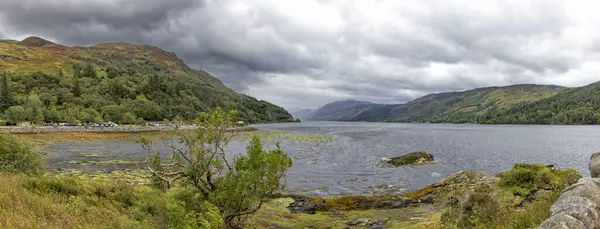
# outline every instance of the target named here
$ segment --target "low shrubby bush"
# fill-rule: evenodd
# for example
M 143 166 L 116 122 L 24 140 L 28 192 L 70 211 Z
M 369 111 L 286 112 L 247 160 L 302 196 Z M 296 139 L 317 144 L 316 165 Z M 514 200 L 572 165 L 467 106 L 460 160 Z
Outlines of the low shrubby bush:
M 35 151 L 33 146 L 27 142 L 20 140 L 16 136 L 9 134 L 0 134 L 0 171 L 15 173 L 24 173 L 34 175 L 42 173 L 43 169 L 43 161 L 40 155 Z
M 581 176 L 575 169 L 556 170 L 549 166 L 519 163 L 512 168 L 498 174 L 499 180 L 492 182 L 483 182 L 467 193 L 455 193 L 448 195 L 446 206 L 442 211 L 441 222 L 444 228 L 529 228 L 536 227 L 544 220 L 550 216 L 550 207 L 560 195 L 560 191 L 572 184 L 576 183 Z

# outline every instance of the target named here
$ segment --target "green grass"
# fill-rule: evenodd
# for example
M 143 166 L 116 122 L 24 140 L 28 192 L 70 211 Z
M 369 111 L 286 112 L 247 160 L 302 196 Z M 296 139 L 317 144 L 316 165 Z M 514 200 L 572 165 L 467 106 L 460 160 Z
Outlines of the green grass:
M 478 173 L 462 173 L 446 180 L 445 185 L 437 188 L 430 186 L 403 196 L 415 199 L 433 191 L 452 187 L 453 192 L 437 192 L 442 196 L 454 198 L 458 202 L 443 202 L 449 205 L 420 205 L 398 209 L 384 210 L 365 209 L 350 197 L 330 198 L 325 200 L 330 206 L 337 206 L 325 211 L 319 211 L 315 214 L 292 213 L 286 208 L 293 200 L 289 198 L 277 198 L 266 203 L 250 221 L 249 227 L 268 229 L 303 228 L 346 228 L 345 222 L 363 218 L 379 220 L 387 219 L 386 228 L 461 228 L 449 221 L 457 221 L 466 215 L 472 224 L 462 224 L 462 227 L 499 228 L 526 228 L 535 227 L 549 216 L 549 208 L 558 197 L 563 188 L 576 181 L 581 176 L 574 170 L 553 170 L 547 166 L 519 163 L 512 168 L 499 174 L 499 178 L 480 179 Z M 115 171 L 111 173 L 96 173 L 88 174 L 75 170 L 62 170 L 60 174 L 40 176 L 31 176 L 0 173 L 0 221 L 0 228 L 168 228 L 174 221 L 172 209 L 182 210 L 181 206 L 174 208 L 168 193 L 161 192 L 144 185 L 149 181 L 130 174 L 139 174 L 144 171 Z M 523 196 L 534 194 L 531 202 L 525 201 Z M 491 214 L 486 212 L 493 212 L 493 219 L 479 218 Z M 468 180 L 472 180 L 473 186 L 468 185 Z
M 165 194 L 145 186 L 135 186 L 122 183 L 109 182 L 79 178 L 42 176 L 38 177 L 30 177 L 23 175 L 0 174 L 0 228 L 59 228 L 63 229 L 70 228 L 166 228 L 168 224 Z

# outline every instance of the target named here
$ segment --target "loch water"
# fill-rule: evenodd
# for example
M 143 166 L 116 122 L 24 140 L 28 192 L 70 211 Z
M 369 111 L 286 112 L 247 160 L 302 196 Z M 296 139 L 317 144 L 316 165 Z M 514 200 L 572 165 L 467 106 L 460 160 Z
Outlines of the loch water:
M 398 192 L 412 190 L 432 183 L 462 170 L 479 170 L 492 175 L 509 168 L 518 162 L 551 164 L 558 168 L 575 168 L 584 176 L 589 176 L 588 166 L 589 158 L 592 153 L 600 150 L 600 126 L 532 125 L 481 125 L 459 124 L 414 124 L 392 123 L 340 122 L 305 122 L 299 123 L 265 124 L 252 126 L 259 129 L 288 131 L 300 134 L 331 135 L 333 140 L 322 144 L 290 142 L 282 142 L 281 146 L 294 160 L 293 166 L 286 175 L 286 191 L 299 192 L 315 195 L 360 194 Z M 112 139 L 103 141 L 69 142 L 55 142 L 44 147 L 44 152 L 50 155 L 47 164 L 50 169 L 57 169 L 67 167 L 100 171 L 109 171 L 115 167 L 110 165 L 87 166 L 68 163 L 72 161 L 89 160 L 85 155 L 97 154 L 99 158 L 142 158 L 146 155 L 139 144 L 131 141 Z M 381 158 L 401 155 L 416 151 L 425 151 L 434 155 L 436 163 L 396 168 L 384 168 L 377 166 Z M 246 142 L 233 142 L 229 148 L 233 152 L 244 152 Z M 157 149 L 167 154 L 169 150 L 159 145 Z M 274 143 L 267 143 L 267 148 L 274 148 Z

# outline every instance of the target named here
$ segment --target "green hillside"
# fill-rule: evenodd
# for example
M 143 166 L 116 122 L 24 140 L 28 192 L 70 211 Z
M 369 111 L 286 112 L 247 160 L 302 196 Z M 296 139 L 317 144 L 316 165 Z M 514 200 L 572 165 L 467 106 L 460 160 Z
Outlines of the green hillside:
M 513 86 L 480 88 L 463 92 L 457 92 L 437 94 L 420 98 L 406 104 L 406 112 L 394 117 L 392 121 L 442 122 L 449 123 L 464 123 L 475 122 L 477 116 L 492 111 L 500 111 L 507 110 L 513 106 L 520 104 L 539 100 L 551 97 L 561 91 L 562 87 L 550 85 L 511 85 Z
M 3 78 L 0 82 L 0 113 L 3 119 L 10 123 L 29 121 L 37 123 L 48 122 L 93 122 L 112 121 L 120 123 L 132 123 L 144 121 L 157 121 L 177 119 L 187 120 L 195 118 L 200 112 L 210 111 L 218 106 L 227 109 L 236 109 L 240 117 L 247 122 L 279 122 L 292 121 L 292 116 L 284 109 L 270 103 L 237 93 L 223 85 L 221 81 L 204 71 L 196 70 L 189 67 L 173 53 L 152 46 L 121 43 L 110 43 L 87 47 L 69 47 L 53 43 L 37 37 L 31 37 L 22 41 L 0 40 L 0 74 Z
M 447 92 L 427 95 L 404 104 L 363 104 L 351 107 L 346 107 L 343 111 L 337 110 L 336 114 L 352 114 L 347 116 L 336 115 L 337 119 L 330 119 L 328 120 L 351 121 L 380 121 L 403 122 L 433 122 L 456 123 L 472 123 L 476 122 L 478 117 L 491 112 L 505 111 L 517 105 L 542 100 L 551 97 L 566 89 L 562 87 L 551 85 L 511 85 L 513 86 L 480 88 L 472 90 L 460 92 Z M 328 116 L 322 113 L 322 117 L 328 117 Z
M 552 97 L 537 101 L 518 105 L 505 110 L 491 111 L 479 116 L 477 120 L 480 123 L 484 123 L 495 124 L 499 123 L 522 124 L 600 124 L 600 81 L 586 86 L 564 90 Z

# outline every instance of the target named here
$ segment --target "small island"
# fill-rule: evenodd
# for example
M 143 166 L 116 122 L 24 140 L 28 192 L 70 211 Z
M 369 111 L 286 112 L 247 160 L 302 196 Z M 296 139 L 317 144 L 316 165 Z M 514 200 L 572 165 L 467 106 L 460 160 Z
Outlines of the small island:
M 409 165 L 417 165 L 432 162 L 434 161 L 434 158 L 432 154 L 425 152 L 415 152 L 400 156 L 389 158 L 385 158 L 381 160 L 397 167 Z

